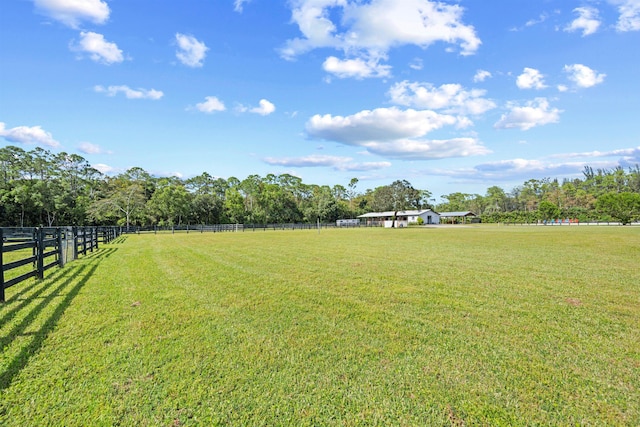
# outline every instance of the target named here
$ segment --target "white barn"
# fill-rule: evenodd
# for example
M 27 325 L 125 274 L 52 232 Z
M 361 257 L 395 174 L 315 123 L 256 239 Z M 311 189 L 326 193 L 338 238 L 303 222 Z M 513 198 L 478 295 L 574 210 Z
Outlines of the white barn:
M 430 209 L 425 210 L 406 210 L 398 211 L 372 212 L 358 216 L 359 219 L 365 221 L 366 225 L 384 225 L 385 228 L 397 227 L 399 228 L 406 227 L 410 224 L 418 224 L 418 218 L 422 218 L 424 224 L 439 224 L 440 220 L 440 214 Z

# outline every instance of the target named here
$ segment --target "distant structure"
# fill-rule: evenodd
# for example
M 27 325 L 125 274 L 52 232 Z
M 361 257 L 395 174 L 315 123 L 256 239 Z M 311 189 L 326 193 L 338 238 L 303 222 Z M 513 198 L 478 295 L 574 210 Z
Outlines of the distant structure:
M 336 226 L 339 227 L 358 227 L 360 224 L 360 219 L 338 219 L 336 222 Z
M 418 218 L 422 218 L 424 224 L 439 224 L 440 222 L 441 214 L 430 209 L 424 210 L 407 210 L 397 211 L 375 212 L 368 213 L 358 216 L 359 219 L 366 221 L 366 225 L 371 226 L 378 225 L 382 225 L 386 228 L 396 227 L 399 228 L 406 227 L 410 224 L 418 224 Z
M 441 218 L 441 222 L 446 223 L 454 224 L 455 223 L 461 223 L 465 224 L 468 222 L 478 222 L 474 219 L 476 218 L 476 214 L 470 211 L 461 211 L 457 212 L 443 212 L 440 214 Z

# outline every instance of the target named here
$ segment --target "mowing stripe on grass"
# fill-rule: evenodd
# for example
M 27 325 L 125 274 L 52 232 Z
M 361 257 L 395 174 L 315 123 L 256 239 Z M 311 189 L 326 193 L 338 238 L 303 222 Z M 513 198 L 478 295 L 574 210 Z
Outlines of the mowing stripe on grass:
M 46 307 L 60 301 L 65 309 L 41 309 L 44 321 L 28 320 L 48 330 L 27 360 L 14 373 L 0 396 L 0 422 L 8 425 L 51 424 L 63 420 L 66 425 L 463 425 L 594 424 L 635 425 L 640 424 L 640 274 L 636 266 L 640 253 L 640 230 L 621 227 L 508 228 L 483 227 L 389 230 L 365 229 L 254 233 L 138 235 L 115 243 L 107 256 L 73 262 L 78 274 L 42 285 L 72 297 L 52 296 Z M 23 306 L 9 294 L 9 304 L 0 310 L 9 320 L 0 327 L 1 338 L 17 349 L 19 337 L 30 329 L 21 325 L 38 302 Z M 10 365 L 18 349 L 3 353 L 0 369 Z

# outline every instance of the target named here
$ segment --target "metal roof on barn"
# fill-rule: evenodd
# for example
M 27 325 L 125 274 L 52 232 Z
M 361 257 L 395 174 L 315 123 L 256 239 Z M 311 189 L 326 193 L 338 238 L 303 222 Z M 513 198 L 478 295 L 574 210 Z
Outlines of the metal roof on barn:
M 444 212 L 440 213 L 441 217 L 461 217 L 476 216 L 476 214 L 470 211 L 461 211 L 457 212 Z
M 427 212 L 433 212 L 437 214 L 438 213 L 430 209 L 424 210 L 410 210 L 394 211 L 376 212 L 372 212 L 358 216 L 358 218 L 377 218 L 388 217 L 390 218 L 396 216 L 417 216 L 423 214 Z

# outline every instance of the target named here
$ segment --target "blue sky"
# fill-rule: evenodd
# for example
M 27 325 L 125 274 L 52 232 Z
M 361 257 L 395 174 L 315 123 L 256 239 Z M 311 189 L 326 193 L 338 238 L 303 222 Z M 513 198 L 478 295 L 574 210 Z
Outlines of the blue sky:
M 640 164 L 640 0 L 489 0 L 485 1 L 375 0 L 1 0 L 0 5 L 0 144 L 80 154 L 104 174 L 118 174 L 135 165 L 159 176 L 177 175 L 185 179 L 205 172 L 222 178 L 290 173 L 310 184 L 346 185 L 356 176 L 361 191 L 402 179 L 437 196 L 459 191 L 482 194 L 494 184 L 508 191 L 528 179 L 580 177 L 585 164 L 599 169 Z

